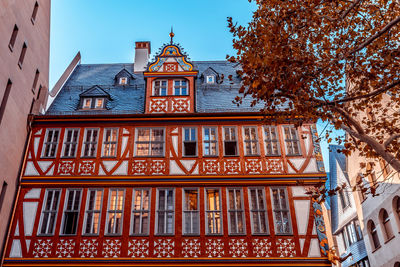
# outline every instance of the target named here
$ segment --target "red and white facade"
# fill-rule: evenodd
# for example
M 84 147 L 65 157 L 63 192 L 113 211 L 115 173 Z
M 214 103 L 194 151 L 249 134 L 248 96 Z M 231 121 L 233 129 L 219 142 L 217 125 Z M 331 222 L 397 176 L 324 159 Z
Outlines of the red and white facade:
M 259 113 L 196 113 L 195 82 L 199 74 L 180 52 L 178 46 L 168 44 L 143 74 L 146 81 L 145 113 L 136 115 L 101 115 L 35 116 L 25 158 L 20 187 L 5 253 L 4 266 L 75 265 L 107 266 L 128 265 L 206 265 L 315 266 L 331 266 L 325 253 L 327 248 L 320 206 L 305 194 L 307 187 L 318 185 L 326 179 L 314 125 L 306 124 L 297 129 L 289 123 L 284 125 L 267 124 Z

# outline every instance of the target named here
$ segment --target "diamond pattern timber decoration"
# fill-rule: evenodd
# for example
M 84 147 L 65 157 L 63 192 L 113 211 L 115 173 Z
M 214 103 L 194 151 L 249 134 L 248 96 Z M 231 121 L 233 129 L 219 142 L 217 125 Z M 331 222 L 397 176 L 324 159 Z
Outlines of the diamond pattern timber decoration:
M 75 241 L 72 239 L 62 239 L 58 242 L 57 246 L 56 255 L 58 258 L 69 258 L 73 256 L 74 252 L 75 245 Z
M 279 257 L 295 257 L 296 255 L 295 245 L 294 240 L 289 238 L 290 239 L 277 239 L 276 247 L 277 249 L 277 253 Z
M 247 257 L 248 253 L 247 246 L 247 241 L 246 243 L 245 239 L 231 239 L 229 242 L 229 253 L 232 257 L 236 258 L 237 257 L 243 257 L 241 258 Z
M 80 244 L 79 255 L 83 258 L 92 258 L 96 256 L 97 256 L 98 247 L 98 243 L 96 239 L 83 239 Z
M 129 240 L 128 255 L 129 256 L 133 258 L 141 258 L 148 257 L 149 255 L 149 241 L 145 239 L 134 239 L 130 241 Z
M 33 256 L 36 258 L 47 258 L 51 255 L 51 251 L 53 244 L 53 242 L 49 239 L 38 239 L 35 243 L 33 249 Z
M 155 241 L 154 242 L 154 256 L 160 258 L 169 258 L 173 256 L 174 256 L 174 252 L 175 242 L 170 239 L 159 239 Z
M 108 239 L 103 242 L 103 253 L 104 257 L 108 258 L 108 257 L 112 258 L 116 258 L 120 256 L 121 248 L 121 241 L 116 239 Z
M 200 248 L 200 243 L 199 239 L 184 239 L 182 243 L 182 253 L 183 257 L 187 258 L 187 257 L 191 258 L 195 258 L 199 257 L 201 253 Z
M 224 255 L 224 242 L 220 239 L 208 239 L 206 243 L 206 253 L 207 257 L 214 258 L 218 257 L 223 257 Z
M 254 239 L 252 243 L 253 245 L 253 254 L 257 257 L 265 257 L 265 258 L 273 256 L 272 255 L 272 244 L 270 240 L 268 239 Z

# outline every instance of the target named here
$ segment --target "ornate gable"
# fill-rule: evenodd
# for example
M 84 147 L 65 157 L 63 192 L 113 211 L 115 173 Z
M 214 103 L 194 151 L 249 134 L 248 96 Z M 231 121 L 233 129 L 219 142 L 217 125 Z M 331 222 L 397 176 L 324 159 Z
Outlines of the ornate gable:
M 170 34 L 171 39 L 171 43 L 163 46 L 158 55 L 155 56 L 155 60 L 151 63 L 149 65 L 147 69 L 148 72 L 188 72 L 193 71 L 193 64 L 187 60 L 187 56 L 178 45 L 173 43 L 174 32 L 173 34 L 172 30 Z

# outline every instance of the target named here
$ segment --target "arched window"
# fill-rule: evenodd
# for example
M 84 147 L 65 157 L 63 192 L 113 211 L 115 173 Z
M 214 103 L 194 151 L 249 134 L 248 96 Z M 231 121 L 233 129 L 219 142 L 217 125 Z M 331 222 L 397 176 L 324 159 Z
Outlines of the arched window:
M 396 196 L 393 200 L 393 211 L 395 215 L 395 218 L 397 222 L 399 233 L 400 231 L 400 196 Z
M 368 227 L 370 238 L 372 242 L 373 248 L 374 250 L 379 248 L 380 247 L 380 243 L 378 235 L 375 224 L 374 223 L 371 219 L 368 223 Z
M 386 210 L 385 209 L 381 209 L 379 216 L 381 223 L 383 227 L 382 227 L 384 234 L 385 239 L 387 240 L 393 237 L 393 232 L 391 227 L 390 220 L 389 216 Z

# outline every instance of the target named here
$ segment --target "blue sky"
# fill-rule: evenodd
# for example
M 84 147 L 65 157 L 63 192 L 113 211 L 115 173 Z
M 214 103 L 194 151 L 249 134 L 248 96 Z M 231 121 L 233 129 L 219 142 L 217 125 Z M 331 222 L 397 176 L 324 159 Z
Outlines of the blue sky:
M 192 60 L 224 60 L 227 54 L 232 55 L 236 52 L 232 49 L 232 36 L 227 27 L 227 16 L 231 17 L 240 24 L 244 25 L 251 20 L 252 12 L 256 6 L 246 0 L 213 0 L 190 1 L 176 0 L 172 1 L 152 0 L 143 1 L 135 0 L 52 0 L 51 15 L 50 88 L 55 84 L 65 69 L 79 50 L 82 55 L 82 63 L 133 63 L 135 41 L 150 41 L 152 56 L 165 43 L 169 41 L 169 33 L 172 25 L 175 33 L 174 41 L 180 43 Z M 323 139 L 321 143 L 326 168 L 328 168 L 327 144 Z M 318 131 L 320 134 L 326 123 L 317 123 Z

